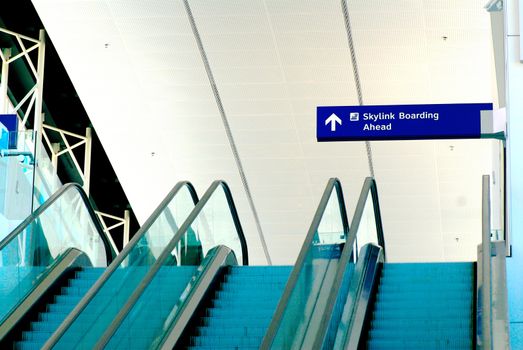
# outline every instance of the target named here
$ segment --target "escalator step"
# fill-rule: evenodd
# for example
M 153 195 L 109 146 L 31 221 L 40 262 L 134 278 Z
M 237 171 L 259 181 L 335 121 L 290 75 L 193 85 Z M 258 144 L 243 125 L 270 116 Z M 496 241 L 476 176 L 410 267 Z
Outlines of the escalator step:
M 452 328 L 430 329 L 411 329 L 407 330 L 399 328 L 375 329 L 371 330 L 370 335 L 371 339 L 382 339 L 384 340 L 394 338 L 407 340 L 431 339 L 429 338 L 436 337 L 441 339 L 450 338 L 448 339 L 467 338 L 472 337 L 472 331 L 470 327 L 468 328 L 458 328 L 454 329 Z
M 86 268 L 75 272 L 73 279 L 69 280 L 69 286 L 60 288 L 62 295 L 55 296 L 55 302 L 48 305 L 45 312 L 41 312 L 38 316 L 38 321 L 31 322 L 29 330 L 21 333 L 22 341 L 16 342 L 14 347 L 18 349 L 40 349 L 42 346 L 63 321 L 66 317 L 73 309 L 87 291 L 101 275 L 105 269 L 101 268 Z
M 371 327 L 375 329 L 382 328 L 396 327 L 402 329 L 417 329 L 432 328 L 436 329 L 449 327 L 450 328 L 455 328 L 470 327 L 471 320 L 467 319 L 451 318 L 427 319 L 394 319 L 373 319 L 371 322 Z
M 192 346 L 213 346 L 218 347 L 222 346 L 231 347 L 258 347 L 261 343 L 263 337 L 257 336 L 198 336 L 194 337 L 191 337 L 190 342 Z
M 191 346 L 186 349 L 191 350 L 209 350 L 213 349 L 228 350 L 238 350 L 240 349 L 236 346 L 219 346 L 212 345 L 208 346 Z M 242 350 L 257 350 L 260 348 L 257 346 L 250 347 L 244 346 L 246 347 L 242 347 Z
M 398 264 L 384 264 L 372 315 L 371 326 L 368 336 L 367 347 L 373 349 L 471 349 L 473 342 L 473 302 L 474 298 L 473 277 L 473 263 L 416 263 Z
M 382 350 L 394 350 L 396 349 L 401 350 L 405 349 L 420 350 L 420 349 L 427 350 L 440 350 L 444 349 L 453 350 L 471 350 L 471 340 L 459 340 L 443 339 L 441 340 L 370 340 L 368 343 L 368 349 Z
M 232 267 L 215 293 L 211 307 L 205 311 L 205 316 L 200 319 L 200 325 L 189 339 L 188 349 L 258 349 L 278 303 L 292 268 L 287 266 L 283 267 L 266 266 L 260 267 Z
M 199 330 L 199 335 L 204 336 L 233 336 L 231 335 L 256 336 L 263 337 L 265 333 L 265 327 L 258 327 L 234 326 L 229 327 L 201 327 Z

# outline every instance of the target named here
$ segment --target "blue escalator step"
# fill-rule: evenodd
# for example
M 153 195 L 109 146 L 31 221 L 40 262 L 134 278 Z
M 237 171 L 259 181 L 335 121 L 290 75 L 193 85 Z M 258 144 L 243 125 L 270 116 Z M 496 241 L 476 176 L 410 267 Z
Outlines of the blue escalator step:
M 21 350 L 37 350 L 41 349 L 41 345 L 39 342 L 29 341 L 20 341 L 22 342 L 17 342 L 15 348 Z
M 60 289 L 61 294 L 56 296 L 53 303 L 48 305 L 45 312 L 38 314 L 38 321 L 32 322 L 30 326 L 30 330 L 22 333 L 22 341 L 16 342 L 15 348 L 20 349 L 40 349 L 49 338 L 73 309 L 83 296 L 101 275 L 105 269 L 103 268 L 85 268 L 74 273 L 74 277 L 70 280 L 67 286 Z
M 259 327 L 253 326 L 249 327 L 245 326 L 232 326 L 230 327 L 200 327 L 198 335 L 205 336 L 236 336 L 240 335 L 245 336 L 259 336 L 263 337 L 265 333 L 265 327 Z
M 368 343 L 368 349 L 399 350 L 407 349 L 418 350 L 422 349 L 425 350 L 464 350 L 468 350 L 472 349 L 471 340 L 456 340 L 452 339 L 430 340 L 383 340 L 370 340 Z
M 384 264 L 374 307 L 367 344 L 368 349 L 471 349 L 473 344 L 473 331 L 474 267 L 472 263 L 397 263 L 393 264 Z
M 263 337 L 259 336 L 237 336 L 233 337 L 229 336 L 201 336 L 192 337 L 190 341 L 191 345 L 198 346 L 209 346 L 222 347 L 220 346 L 241 348 L 248 347 L 259 347 L 262 341 Z
M 201 318 L 201 324 L 190 338 L 189 349 L 258 349 L 278 303 L 292 268 L 288 266 L 239 266 L 231 268 L 216 292 L 210 308 L 206 310 L 205 316 Z

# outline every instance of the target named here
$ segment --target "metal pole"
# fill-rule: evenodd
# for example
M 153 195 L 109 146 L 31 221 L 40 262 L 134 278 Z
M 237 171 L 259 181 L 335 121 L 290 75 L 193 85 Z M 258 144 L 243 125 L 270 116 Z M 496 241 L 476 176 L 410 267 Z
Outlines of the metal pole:
M 0 97 L 2 102 L 1 113 L 6 114 L 8 113 L 8 83 L 9 65 L 8 61 L 11 56 L 11 48 L 2 50 L 5 61 L 2 62 L 1 79 L 0 81 L 1 87 Z
M 45 48 L 45 31 L 40 29 L 39 38 L 40 46 L 38 50 L 37 76 L 35 96 L 35 115 L 33 127 L 34 131 L 34 158 L 33 181 L 33 194 L 31 207 L 33 212 L 36 209 L 34 199 L 36 191 L 36 182 L 39 163 L 39 153 L 41 149 L 42 142 L 43 120 L 44 119 L 43 112 L 43 88 L 44 70 Z
M 124 227 L 123 240 L 122 249 L 128 244 L 130 236 L 130 212 L 129 210 L 125 210 L 124 213 Z
M 92 131 L 90 127 L 86 128 L 85 141 L 85 146 L 84 167 L 84 171 L 83 169 L 84 176 L 84 180 L 83 187 L 87 195 L 89 196 L 90 183 L 91 165 L 92 138 Z
M 491 301 L 491 248 L 491 239 L 490 216 L 490 176 L 484 174 L 482 180 L 483 197 L 482 206 L 482 280 L 483 287 L 482 294 L 482 327 L 483 343 L 482 349 L 492 349 L 492 336 Z

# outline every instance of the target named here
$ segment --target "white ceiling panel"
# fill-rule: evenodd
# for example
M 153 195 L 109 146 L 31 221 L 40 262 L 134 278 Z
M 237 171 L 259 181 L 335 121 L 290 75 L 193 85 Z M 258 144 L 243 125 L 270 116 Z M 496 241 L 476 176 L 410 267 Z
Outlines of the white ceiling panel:
M 349 214 L 353 212 L 363 180 L 369 173 L 364 142 L 316 143 L 316 106 L 358 104 L 341 3 L 335 0 L 229 0 L 189 0 L 254 199 L 274 263 L 292 263 L 296 257 L 328 178 L 336 175 L 342 180 Z M 182 1 L 165 0 L 150 2 L 134 0 L 33 1 L 88 112 L 138 218 L 143 222 L 178 179 L 193 180 L 201 195 L 214 178 L 222 178 L 230 182 L 255 263 L 265 263 L 255 225 L 212 91 Z M 474 0 L 405 0 L 389 2 L 378 0 L 348 0 L 364 101 L 368 104 L 487 102 L 495 100 L 489 19 L 481 4 Z M 472 260 L 478 238 L 480 174 L 492 172 L 493 141 L 443 141 L 372 142 L 374 169 L 379 189 L 389 259 L 393 261 Z

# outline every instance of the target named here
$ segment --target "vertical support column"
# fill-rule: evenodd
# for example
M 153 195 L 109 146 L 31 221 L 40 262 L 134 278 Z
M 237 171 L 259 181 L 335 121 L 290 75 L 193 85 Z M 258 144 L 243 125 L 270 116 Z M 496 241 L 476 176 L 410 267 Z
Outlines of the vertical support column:
M 123 238 L 122 249 L 129 243 L 130 229 L 130 212 L 129 210 L 125 210 L 124 213 L 124 221 Z
M 8 83 L 9 65 L 8 61 L 11 56 L 11 49 L 4 49 L 2 50 L 5 61 L 2 62 L 1 78 L 0 82 L 1 86 L 0 96 L 1 102 L 1 114 L 8 114 Z
M 45 31 L 40 29 L 39 36 L 40 46 L 38 50 L 37 77 L 36 87 L 35 110 L 34 126 L 35 138 L 35 164 L 38 165 L 38 154 L 39 148 L 42 144 L 43 112 L 43 87 L 45 55 Z
M 45 51 L 45 31 L 40 29 L 39 36 L 40 45 L 38 49 L 37 77 L 36 81 L 34 122 L 33 126 L 34 130 L 34 150 L 33 154 L 34 158 L 33 181 L 33 202 L 31 206 L 33 212 L 37 206 L 34 201 L 34 197 L 38 169 L 39 163 L 39 153 L 42 148 L 42 139 L 43 121 L 44 117 L 43 112 L 43 87 Z
M 84 179 L 83 187 L 87 195 L 89 196 L 90 185 L 91 163 L 92 141 L 92 130 L 88 127 L 86 130 L 85 150 L 84 161 L 84 169 L 83 171 L 84 175 L 83 179 Z
M 520 43 L 521 25 L 519 15 L 519 10 L 523 5 L 523 0 L 504 0 L 503 5 L 505 30 L 504 35 L 506 59 L 505 63 L 506 75 L 507 119 L 508 123 L 507 156 L 508 165 L 507 174 L 507 191 L 509 206 L 508 224 L 511 235 L 511 258 L 507 260 L 507 273 L 510 325 L 510 341 L 513 349 L 521 349 L 523 345 L 523 299 L 520 292 L 523 287 L 523 182 L 523 159 L 521 155 L 523 151 L 523 100 L 520 95 L 523 90 L 523 64 L 520 60 Z
M 490 177 L 485 175 L 483 178 L 483 184 L 482 223 L 482 301 L 482 333 L 483 339 L 481 349 L 486 350 L 492 349 L 492 335 L 491 300 L 491 296 L 492 292 L 491 287 L 491 240 L 490 217 Z

